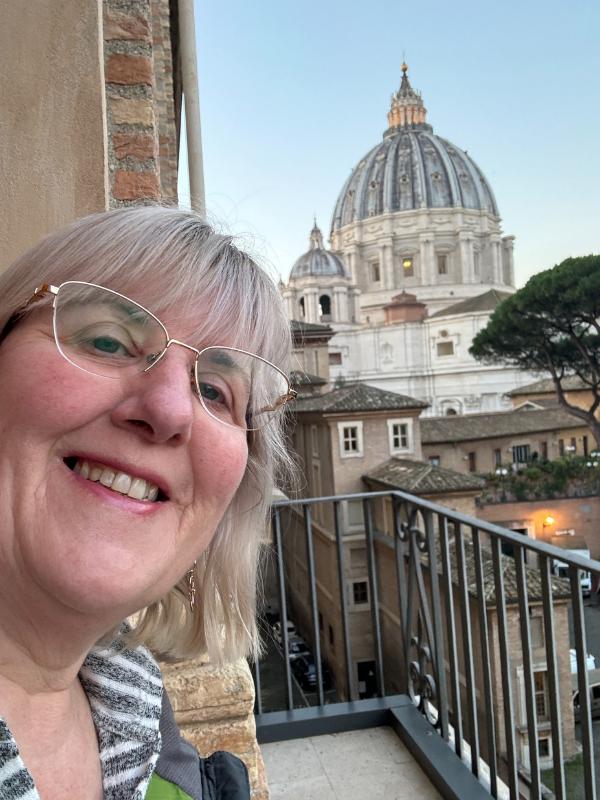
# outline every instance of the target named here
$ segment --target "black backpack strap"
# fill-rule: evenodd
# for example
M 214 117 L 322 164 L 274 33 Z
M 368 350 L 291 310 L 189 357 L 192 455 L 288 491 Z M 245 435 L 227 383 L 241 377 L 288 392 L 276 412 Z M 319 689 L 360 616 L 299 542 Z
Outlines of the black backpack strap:
M 248 774 L 245 764 L 237 757 L 230 753 L 222 751 L 218 751 L 207 758 L 200 758 L 200 769 L 202 780 L 203 800 L 250 800 L 250 788 Z
M 194 747 L 182 737 L 177 726 L 167 693 L 163 691 L 160 731 L 162 740 L 161 751 L 154 771 L 164 779 L 177 785 L 194 800 L 250 800 L 250 788 L 247 770 L 243 762 L 231 753 L 219 751 L 207 758 L 201 758 Z

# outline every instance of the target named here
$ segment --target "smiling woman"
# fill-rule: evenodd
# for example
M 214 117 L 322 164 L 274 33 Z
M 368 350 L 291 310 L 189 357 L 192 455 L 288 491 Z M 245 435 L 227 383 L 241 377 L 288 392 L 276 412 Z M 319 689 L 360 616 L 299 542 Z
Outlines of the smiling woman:
M 167 798 L 165 782 L 188 798 L 221 796 L 203 783 L 203 762 L 179 740 L 153 655 L 174 660 L 207 652 L 215 663 L 256 652 L 255 596 L 258 547 L 268 511 L 274 475 L 289 466 L 283 431 L 285 405 L 294 397 L 286 377 L 290 350 L 289 329 L 276 287 L 248 256 L 192 214 L 172 209 L 149 207 L 94 214 L 43 240 L 0 276 L 0 496 L 3 510 L 0 539 L 0 798 Z M 237 763 L 218 763 L 218 770 L 229 769 L 235 798 L 247 796 L 247 779 Z M 139 611 L 134 629 L 122 622 Z

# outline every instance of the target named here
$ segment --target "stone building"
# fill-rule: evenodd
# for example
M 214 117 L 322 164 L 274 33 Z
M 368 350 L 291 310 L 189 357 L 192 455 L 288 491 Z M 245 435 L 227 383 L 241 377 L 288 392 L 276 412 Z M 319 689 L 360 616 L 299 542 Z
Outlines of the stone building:
M 330 250 L 326 248 L 316 222 L 310 234 L 310 249 L 297 260 L 282 291 L 290 319 L 330 325 L 337 332 L 330 344 L 331 378 L 364 381 L 379 388 L 419 398 L 429 405 L 423 415 L 460 414 L 500 410 L 511 406 L 504 393 L 532 377 L 518 371 L 477 363 L 467 352 L 472 341 L 499 303 L 514 291 L 513 239 L 502 233 L 500 216 L 491 186 L 469 154 L 432 131 L 420 94 L 411 87 L 404 64 L 401 86 L 392 97 L 384 138 L 359 161 L 341 190 L 332 215 Z
M 510 469 L 517 468 L 537 460 L 552 460 L 567 455 L 586 455 L 594 449 L 595 441 L 588 427 L 579 419 L 568 413 L 554 403 L 545 407 L 523 406 L 515 410 L 496 413 L 474 414 L 467 417 L 451 416 L 423 419 L 421 425 L 424 456 L 431 463 L 450 468 L 463 473 L 494 473 L 496 469 L 504 466 Z

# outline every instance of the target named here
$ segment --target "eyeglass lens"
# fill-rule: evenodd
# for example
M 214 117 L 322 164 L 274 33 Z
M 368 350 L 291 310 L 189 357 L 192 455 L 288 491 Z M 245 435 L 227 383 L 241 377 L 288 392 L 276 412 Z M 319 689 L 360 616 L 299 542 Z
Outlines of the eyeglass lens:
M 122 378 L 145 370 L 155 362 L 167 347 L 168 335 L 160 322 L 142 306 L 115 292 L 85 283 L 68 282 L 61 285 L 54 304 L 54 334 L 59 351 L 72 364 L 90 373 L 111 378 Z M 280 399 L 288 390 L 287 380 L 274 366 L 258 357 L 233 348 L 212 346 L 204 349 L 196 359 L 194 373 L 199 397 L 205 409 L 210 415 L 224 424 L 247 429 L 260 429 L 282 410 Z

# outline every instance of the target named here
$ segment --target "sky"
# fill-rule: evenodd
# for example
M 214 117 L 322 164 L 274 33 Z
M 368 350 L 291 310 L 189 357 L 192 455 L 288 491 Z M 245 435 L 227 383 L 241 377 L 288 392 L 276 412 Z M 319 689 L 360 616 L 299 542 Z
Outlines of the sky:
M 408 61 L 410 82 L 422 95 L 433 131 L 468 151 L 491 183 L 500 211 L 504 233 L 515 235 L 515 272 L 518 287 L 532 274 L 571 256 L 600 251 L 599 234 L 600 208 L 600 4 L 591 0 L 540 0 L 402 2 L 398 0 L 301 0 L 195 0 L 196 28 L 207 210 L 212 223 L 236 235 L 274 276 L 286 280 L 295 260 L 306 251 L 314 214 L 327 242 L 335 200 L 351 170 L 382 137 L 391 95 L 400 85 L 402 59 Z M 186 203 L 185 156 L 182 152 L 180 197 Z

